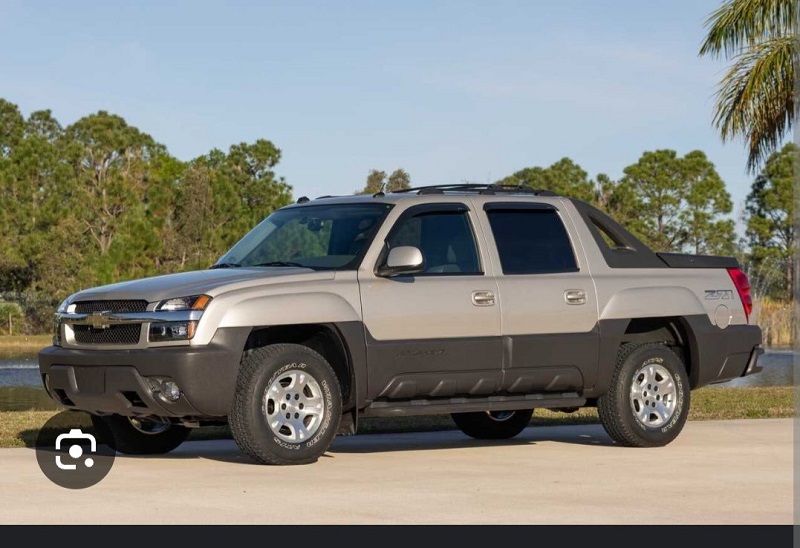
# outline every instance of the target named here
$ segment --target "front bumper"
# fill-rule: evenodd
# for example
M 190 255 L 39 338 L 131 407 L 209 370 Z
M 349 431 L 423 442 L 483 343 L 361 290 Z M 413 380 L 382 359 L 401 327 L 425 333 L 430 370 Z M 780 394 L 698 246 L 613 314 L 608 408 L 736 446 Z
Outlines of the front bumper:
M 210 344 L 205 346 L 166 347 L 128 350 L 82 350 L 50 346 L 39 353 L 39 368 L 50 397 L 66 407 L 96 414 L 117 414 L 129 416 L 194 417 L 222 417 L 227 415 L 232 401 L 239 365 L 246 340 L 250 332 L 249 328 L 219 328 Z M 163 401 L 154 391 L 147 377 L 168 377 L 177 383 L 182 395 L 174 402 Z

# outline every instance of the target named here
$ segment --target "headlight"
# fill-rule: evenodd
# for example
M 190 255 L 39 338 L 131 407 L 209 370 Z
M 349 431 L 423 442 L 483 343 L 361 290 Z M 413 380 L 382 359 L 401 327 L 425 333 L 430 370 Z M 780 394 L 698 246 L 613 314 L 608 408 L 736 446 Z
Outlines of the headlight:
M 169 321 L 160 321 L 151 323 L 148 335 L 149 342 L 187 341 L 193 338 L 197 328 L 199 315 L 193 314 L 189 316 L 196 319 Z M 212 298 L 206 295 L 195 295 L 197 296 L 181 297 L 164 300 L 158 303 L 154 309 L 158 312 L 187 312 L 197 311 L 202 312 L 210 302 Z
M 154 311 L 174 311 L 197 310 L 204 310 L 211 301 L 211 297 L 204 295 L 199 295 L 195 296 L 183 297 L 169 299 L 159 302 Z
M 185 341 L 194 337 L 198 321 L 182 321 L 180 322 L 160 322 L 151 324 L 149 331 L 149 341 L 154 342 Z

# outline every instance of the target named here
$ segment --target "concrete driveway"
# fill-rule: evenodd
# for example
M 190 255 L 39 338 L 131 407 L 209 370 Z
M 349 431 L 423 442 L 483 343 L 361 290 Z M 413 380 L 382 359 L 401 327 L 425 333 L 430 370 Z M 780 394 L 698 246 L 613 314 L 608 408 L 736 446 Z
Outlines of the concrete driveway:
M 264 467 L 250 464 L 231 441 L 188 442 L 167 457 L 118 457 L 111 472 L 100 484 L 82 491 L 70 491 L 51 484 L 39 471 L 33 449 L 0 449 L 0 521 L 4 523 L 574 523 L 666 524 L 681 523 L 792 523 L 792 423 L 791 419 L 690 422 L 674 444 L 658 449 L 631 449 L 614 446 L 599 425 L 529 428 L 513 442 L 476 442 L 457 432 L 368 435 L 338 438 L 330 452 L 316 464 L 296 467 Z

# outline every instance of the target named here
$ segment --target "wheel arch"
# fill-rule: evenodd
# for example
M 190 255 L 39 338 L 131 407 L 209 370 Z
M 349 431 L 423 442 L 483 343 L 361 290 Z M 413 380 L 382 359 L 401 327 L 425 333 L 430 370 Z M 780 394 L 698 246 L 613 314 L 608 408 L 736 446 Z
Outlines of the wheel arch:
M 625 343 L 662 343 L 674 350 L 682 360 L 687 371 L 691 388 L 695 388 L 699 382 L 699 345 L 690 321 L 684 316 L 644 316 L 627 319 L 600 320 L 601 339 L 598 359 L 599 360 L 597 382 L 594 387 L 586 392 L 585 397 L 595 398 L 605 393 L 609 388 L 619 350 Z
M 288 343 L 305 346 L 319 353 L 329 362 L 339 381 L 342 392 L 343 412 L 356 411 L 361 397 L 360 391 L 366 390 L 366 372 L 365 345 L 363 337 L 363 327 L 361 322 L 345 322 L 343 323 L 314 323 L 253 327 L 245 343 L 244 353 L 259 348 L 273 344 Z

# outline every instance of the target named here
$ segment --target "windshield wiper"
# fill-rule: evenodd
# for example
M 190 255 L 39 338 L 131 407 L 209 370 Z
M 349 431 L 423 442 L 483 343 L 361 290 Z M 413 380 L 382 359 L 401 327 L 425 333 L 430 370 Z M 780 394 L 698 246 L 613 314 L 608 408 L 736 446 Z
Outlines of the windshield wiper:
M 258 267 L 290 267 L 311 268 L 311 267 L 296 262 L 284 261 L 269 261 L 271 262 L 259 263 L 251 266 Z
M 224 263 L 218 263 L 211 266 L 210 269 L 230 268 L 241 267 L 241 264 L 235 263 L 226 262 Z

